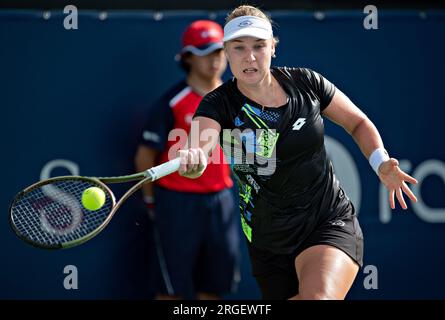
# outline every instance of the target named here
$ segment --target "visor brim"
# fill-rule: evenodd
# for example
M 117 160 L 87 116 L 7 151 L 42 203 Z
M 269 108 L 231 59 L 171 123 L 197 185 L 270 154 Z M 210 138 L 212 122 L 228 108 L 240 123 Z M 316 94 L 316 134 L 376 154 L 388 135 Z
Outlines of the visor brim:
M 205 56 L 219 49 L 223 49 L 223 42 L 213 42 L 215 43 L 206 44 L 208 45 L 198 47 L 189 45 L 185 47 L 181 50 L 181 54 L 188 52 L 198 56 Z
M 243 28 L 241 29 L 236 31 L 230 34 L 225 35 L 223 39 L 224 43 L 225 42 L 236 39 L 241 37 L 248 36 L 260 39 L 266 40 L 272 38 L 273 34 L 268 30 L 267 30 L 260 28 Z

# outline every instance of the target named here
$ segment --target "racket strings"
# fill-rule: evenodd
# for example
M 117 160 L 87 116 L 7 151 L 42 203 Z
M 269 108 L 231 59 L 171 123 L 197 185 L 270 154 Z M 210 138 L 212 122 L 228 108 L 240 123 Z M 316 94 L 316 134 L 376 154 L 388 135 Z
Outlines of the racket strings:
M 36 187 L 23 194 L 13 205 L 11 212 L 11 220 L 17 231 L 20 235 L 34 243 L 50 247 L 57 247 L 64 243 L 82 239 L 94 231 L 104 223 L 111 211 L 112 207 L 112 203 L 111 198 L 107 191 L 102 188 L 106 194 L 106 200 L 104 206 L 93 212 L 82 207 L 81 200 L 82 194 L 85 189 L 93 186 L 100 187 L 99 185 L 87 180 L 69 179 L 65 179 Z

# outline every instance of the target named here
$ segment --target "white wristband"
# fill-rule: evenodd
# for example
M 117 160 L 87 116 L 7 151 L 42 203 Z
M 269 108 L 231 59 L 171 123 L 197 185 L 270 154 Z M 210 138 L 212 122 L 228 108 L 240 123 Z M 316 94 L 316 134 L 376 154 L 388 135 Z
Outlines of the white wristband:
M 387 151 L 383 148 L 376 148 L 371 154 L 369 158 L 369 162 L 371 166 L 378 176 L 378 170 L 381 164 L 386 161 L 390 159 L 390 158 Z

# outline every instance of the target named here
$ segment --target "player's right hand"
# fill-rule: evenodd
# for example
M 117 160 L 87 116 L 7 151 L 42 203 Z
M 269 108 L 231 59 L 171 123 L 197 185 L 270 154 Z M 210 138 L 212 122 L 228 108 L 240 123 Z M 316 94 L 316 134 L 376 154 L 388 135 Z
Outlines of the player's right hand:
M 201 176 L 207 166 L 207 160 L 206 156 L 204 152 L 201 148 L 188 148 L 190 149 L 180 150 L 179 155 L 181 160 L 180 165 L 178 172 L 180 175 L 188 178 L 195 179 Z

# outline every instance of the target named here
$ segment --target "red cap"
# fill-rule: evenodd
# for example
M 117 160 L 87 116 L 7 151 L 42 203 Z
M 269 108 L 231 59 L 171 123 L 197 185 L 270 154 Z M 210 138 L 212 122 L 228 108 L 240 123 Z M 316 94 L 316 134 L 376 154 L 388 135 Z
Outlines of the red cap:
M 221 26 L 217 23 L 213 21 L 207 20 L 199 20 L 192 23 L 185 31 L 182 38 L 182 46 L 181 54 L 186 52 L 190 52 L 196 55 L 200 56 L 204 56 L 214 51 L 223 47 L 223 30 Z

